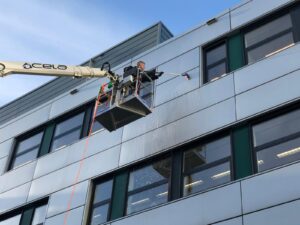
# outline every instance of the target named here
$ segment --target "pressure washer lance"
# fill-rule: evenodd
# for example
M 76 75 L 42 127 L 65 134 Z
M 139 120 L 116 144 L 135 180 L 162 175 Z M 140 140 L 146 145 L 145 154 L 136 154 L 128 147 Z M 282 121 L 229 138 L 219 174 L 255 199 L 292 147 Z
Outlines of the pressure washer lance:
M 181 74 L 175 73 L 164 73 L 164 75 L 181 76 L 183 77 L 187 80 L 191 80 L 191 79 L 190 75 L 186 72 Z

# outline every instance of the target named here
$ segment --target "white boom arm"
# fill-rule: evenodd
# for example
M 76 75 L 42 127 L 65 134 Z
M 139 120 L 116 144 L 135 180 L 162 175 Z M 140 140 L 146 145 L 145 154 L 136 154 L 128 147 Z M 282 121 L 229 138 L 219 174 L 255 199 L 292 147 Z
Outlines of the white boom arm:
M 94 68 L 82 66 L 69 66 L 65 65 L 45 64 L 39 63 L 17 62 L 8 62 L 0 61 L 0 78 L 12 74 L 28 74 L 33 75 L 56 76 L 67 76 L 77 78 L 88 78 L 103 77 L 107 77 L 113 81 L 117 81 L 118 77 L 109 71 L 103 70 L 98 68 Z

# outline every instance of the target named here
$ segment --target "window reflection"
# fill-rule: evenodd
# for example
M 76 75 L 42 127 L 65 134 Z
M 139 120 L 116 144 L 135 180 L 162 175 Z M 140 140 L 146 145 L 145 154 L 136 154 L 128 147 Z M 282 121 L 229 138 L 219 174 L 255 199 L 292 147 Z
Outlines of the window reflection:
M 258 172 L 266 170 L 292 162 L 300 159 L 300 110 L 296 110 L 294 111 L 267 121 L 253 126 L 253 136 L 254 148 L 256 152 L 257 164 L 257 168 Z
M 183 194 L 184 196 L 204 190 L 230 181 L 231 179 L 231 171 L 230 167 L 231 150 L 230 137 L 225 137 L 203 145 L 198 145 L 184 152 L 184 167 Z
M 111 179 L 100 183 L 95 186 L 94 197 L 92 209 L 90 225 L 98 225 L 107 222 L 109 219 L 109 210 L 111 202 L 113 183 L 113 179 Z
M 163 160 L 133 171 L 130 174 L 128 189 L 127 214 L 129 214 L 145 209 L 167 202 L 168 200 L 169 192 L 168 194 L 170 175 L 171 177 L 171 160 L 172 159 L 168 158 Z

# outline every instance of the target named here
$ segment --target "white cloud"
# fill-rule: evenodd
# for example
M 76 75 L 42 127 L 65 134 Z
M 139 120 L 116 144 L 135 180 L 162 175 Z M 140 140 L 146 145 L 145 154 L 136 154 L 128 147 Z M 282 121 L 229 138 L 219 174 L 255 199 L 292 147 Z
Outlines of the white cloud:
M 126 18 L 120 19 L 103 8 L 99 8 L 99 4 L 92 5 L 91 3 L 87 4 L 83 1 L 43 1 L 33 0 L 21 1 L 1 0 L 0 26 L 2 31 L 0 37 L 0 61 L 33 61 L 49 63 L 72 64 L 78 64 L 97 54 L 136 33 L 137 31 Z M 0 106 L 18 97 L 48 81 L 49 77 L 15 76 L 0 79 Z

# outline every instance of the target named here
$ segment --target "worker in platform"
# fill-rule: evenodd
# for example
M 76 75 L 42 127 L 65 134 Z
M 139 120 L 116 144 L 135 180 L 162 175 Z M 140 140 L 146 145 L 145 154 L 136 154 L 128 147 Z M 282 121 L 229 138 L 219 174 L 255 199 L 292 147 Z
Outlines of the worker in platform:
M 123 76 L 124 78 L 130 75 L 131 75 L 136 78 L 138 74 L 142 82 L 147 82 L 151 81 L 148 79 L 151 78 L 151 80 L 155 80 L 159 78 L 163 73 L 164 72 L 156 72 L 156 69 L 148 70 L 150 71 L 145 71 L 145 62 L 143 61 L 138 61 L 137 64 L 137 66 L 133 67 L 132 66 L 126 67 L 124 69 L 124 74 Z

